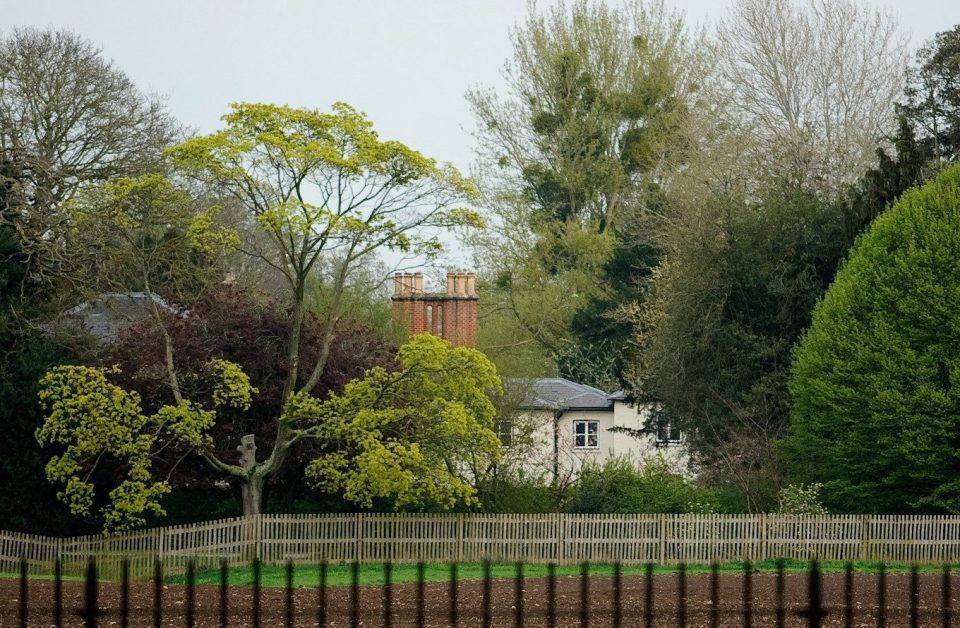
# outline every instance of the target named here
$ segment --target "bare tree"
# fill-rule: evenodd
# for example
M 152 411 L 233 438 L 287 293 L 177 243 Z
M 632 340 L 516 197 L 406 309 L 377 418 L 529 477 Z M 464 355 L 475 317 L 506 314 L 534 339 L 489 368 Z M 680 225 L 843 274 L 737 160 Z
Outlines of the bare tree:
M 894 104 L 902 89 L 906 64 L 906 41 L 893 17 L 880 10 L 868 9 L 851 0 L 810 0 L 800 5 L 792 0 L 738 0 L 718 28 L 720 67 L 730 111 L 755 143 L 754 162 L 775 179 L 808 189 L 835 192 L 856 179 L 875 161 L 875 149 L 894 129 Z
M 25 204 L 16 211 L 5 212 L 4 219 L 16 228 L 28 254 L 32 273 L 43 274 L 63 256 L 58 237 L 66 219 L 62 206 L 81 186 L 103 182 L 112 178 L 158 169 L 162 151 L 179 132 L 161 99 L 140 92 L 126 74 L 105 59 L 99 49 L 71 31 L 27 28 L 16 29 L 0 40 L 0 157 L 14 165 L 19 176 L 8 182 L 15 186 Z

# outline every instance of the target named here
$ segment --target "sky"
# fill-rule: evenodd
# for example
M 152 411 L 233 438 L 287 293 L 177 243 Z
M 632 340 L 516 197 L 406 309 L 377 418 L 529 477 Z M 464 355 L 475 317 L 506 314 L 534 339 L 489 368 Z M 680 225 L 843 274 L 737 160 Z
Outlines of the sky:
M 500 71 L 511 53 L 510 30 L 526 15 L 526 0 L 90 0 L 0 0 L 1 31 L 13 26 L 68 27 L 96 44 L 144 90 L 166 95 L 173 115 L 199 133 L 216 130 L 231 101 L 263 102 L 326 109 L 335 101 L 346 101 L 368 114 L 382 138 L 399 140 L 429 156 L 468 171 L 473 158 L 472 116 L 463 94 L 474 86 L 503 87 Z M 867 5 L 884 8 L 897 16 L 914 46 L 960 21 L 960 0 L 864 0 Z M 665 0 L 667 4 L 684 12 L 691 23 L 710 22 L 723 15 L 731 0 Z M 541 7 L 553 0 L 540 0 Z

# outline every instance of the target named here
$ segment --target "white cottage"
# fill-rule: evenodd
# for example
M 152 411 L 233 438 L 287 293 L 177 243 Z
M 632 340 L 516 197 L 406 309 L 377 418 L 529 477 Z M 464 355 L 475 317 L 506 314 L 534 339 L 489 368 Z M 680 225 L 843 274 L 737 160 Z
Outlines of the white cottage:
M 496 429 L 506 450 L 516 447 L 522 449 L 523 465 L 532 471 L 538 469 L 556 478 L 576 476 L 585 463 L 601 464 L 614 457 L 626 458 L 640 466 L 658 457 L 682 472 L 687 466 L 683 432 L 668 423 L 651 424 L 653 405 L 631 403 L 622 392 L 610 393 L 562 378 L 543 378 L 532 380 L 512 380 L 506 384 L 518 395 L 519 403 L 513 419 L 500 421 Z

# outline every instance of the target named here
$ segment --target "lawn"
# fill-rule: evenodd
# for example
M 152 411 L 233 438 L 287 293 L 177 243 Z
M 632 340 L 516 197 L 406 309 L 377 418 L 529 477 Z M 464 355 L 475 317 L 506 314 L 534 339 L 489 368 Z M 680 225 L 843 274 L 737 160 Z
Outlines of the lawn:
M 297 565 L 293 571 L 293 587 L 316 587 L 320 578 L 320 567 L 315 565 Z M 285 587 L 287 578 L 285 565 L 264 565 L 260 569 L 261 585 L 265 587 Z M 385 584 L 384 566 L 379 564 L 364 564 L 358 568 L 358 582 L 360 586 Z M 329 587 L 349 586 L 352 581 L 352 566 L 336 564 L 327 566 L 326 582 Z M 424 578 L 426 582 L 449 582 L 452 568 L 447 564 L 430 563 L 424 566 Z M 419 573 L 415 564 L 397 564 L 392 567 L 392 582 L 396 584 L 416 582 Z M 483 565 L 479 563 L 465 563 L 457 565 L 457 581 L 474 581 L 483 579 Z M 253 569 L 249 567 L 229 569 L 227 582 L 231 585 L 251 585 L 253 581 Z M 513 578 L 517 572 L 515 564 L 490 564 L 491 577 L 497 579 Z M 593 577 L 611 577 L 614 572 L 614 565 L 598 563 L 588 565 L 588 574 Z M 197 572 L 195 579 L 196 584 L 220 584 L 219 570 Z M 531 565 L 523 566 L 524 578 L 542 578 L 548 575 L 547 565 Z M 881 567 L 879 562 L 854 562 L 853 566 L 856 573 L 877 573 Z M 783 561 L 787 573 L 803 573 L 809 569 L 809 561 Z M 581 569 L 580 565 L 558 565 L 555 572 L 558 577 L 579 576 Z M 770 560 L 751 564 L 753 572 L 770 573 L 777 571 L 777 561 Z M 745 565 L 741 561 L 719 564 L 719 572 L 726 574 L 742 573 Z M 624 565 L 621 570 L 622 576 L 640 576 L 646 573 L 645 565 Z M 654 565 L 653 575 L 667 575 L 679 573 L 679 565 Z M 820 564 L 822 572 L 843 572 L 847 565 L 842 562 L 826 562 Z M 688 574 L 710 573 L 710 566 L 697 564 L 685 567 Z M 906 564 L 889 564 L 884 566 L 888 573 L 907 572 L 911 566 Z M 942 571 L 942 565 L 921 565 L 918 570 L 926 573 Z M 185 576 L 167 577 L 169 584 L 184 584 Z M 951 569 L 957 570 L 960 565 L 951 565 Z
M 294 587 L 315 587 L 319 584 L 320 570 L 319 565 L 295 565 L 293 572 Z M 327 566 L 326 582 L 329 587 L 351 586 L 352 581 L 352 567 L 348 564 L 331 564 Z M 358 569 L 358 582 L 360 586 L 385 584 L 384 564 L 363 564 Z M 261 587 L 284 587 L 286 583 L 286 567 L 282 565 L 265 565 L 261 567 Z M 424 581 L 429 582 L 448 582 L 451 578 L 451 565 L 442 563 L 430 563 L 424 565 Z M 418 569 L 416 564 L 393 564 L 391 580 L 396 584 L 417 582 Z M 457 581 L 477 581 L 483 579 L 483 565 L 479 563 L 462 563 L 457 566 Z M 228 584 L 233 585 L 251 585 L 253 581 L 253 567 L 236 567 L 228 570 Z M 495 563 L 490 565 L 490 576 L 495 579 L 513 578 L 516 574 L 516 564 Z M 588 564 L 588 574 L 593 577 L 612 577 L 615 566 L 605 563 Z M 195 574 L 196 584 L 220 584 L 220 570 L 203 570 Z M 524 578 L 545 578 L 548 574 L 548 566 L 540 564 L 528 564 L 523 567 Z M 783 562 L 786 573 L 805 573 L 811 564 L 806 561 L 788 560 Z M 557 577 L 574 577 L 580 575 L 581 565 L 557 565 L 555 571 Z M 754 573 L 771 573 L 777 571 L 777 561 L 768 560 L 750 564 Z M 743 573 L 745 562 L 728 562 L 718 565 L 719 572 L 727 575 Z M 880 570 L 881 562 L 853 562 L 855 573 L 876 573 Z M 646 565 L 623 565 L 620 570 L 623 576 L 641 576 L 646 574 Z M 844 572 L 847 563 L 831 561 L 820 563 L 821 572 L 826 573 Z M 653 565 L 653 575 L 673 575 L 679 572 L 679 565 Z M 912 566 L 904 563 L 884 564 L 887 573 L 907 573 Z M 710 573 L 710 565 L 694 564 L 686 567 L 687 574 Z M 918 570 L 922 573 L 942 572 L 943 565 L 919 565 Z M 185 575 L 165 577 L 167 584 L 185 584 Z M 53 574 L 30 573 L 30 580 L 50 580 Z M 18 579 L 20 574 L 13 572 L 0 572 L 0 579 Z M 64 580 L 82 580 L 82 576 L 64 576 Z M 960 572 L 960 564 L 951 564 L 951 570 Z

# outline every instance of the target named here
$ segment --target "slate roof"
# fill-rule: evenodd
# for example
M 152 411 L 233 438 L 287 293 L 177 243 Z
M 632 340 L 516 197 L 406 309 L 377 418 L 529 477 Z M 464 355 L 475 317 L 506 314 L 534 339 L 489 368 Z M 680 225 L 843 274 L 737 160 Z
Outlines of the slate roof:
M 574 410 L 609 410 L 613 408 L 614 400 L 612 396 L 601 390 L 584 384 L 580 384 L 564 378 L 557 377 L 528 380 L 514 380 L 507 385 L 514 387 L 523 387 L 527 388 L 524 401 L 519 405 L 525 409 Z
M 157 294 L 150 292 L 130 292 L 128 293 L 105 293 L 78 305 L 63 313 L 60 322 L 81 327 L 92 335 L 101 343 L 109 342 L 135 322 L 150 316 L 150 305 L 151 301 L 167 312 L 178 314 L 178 310 Z

